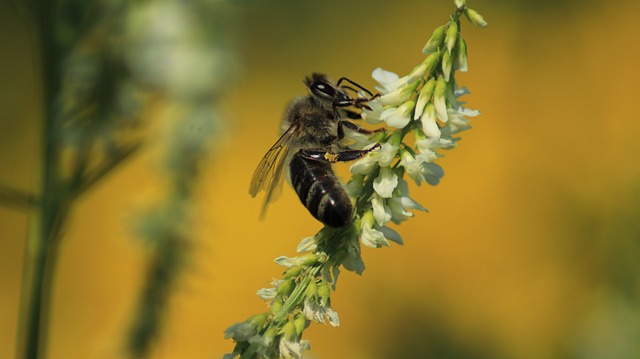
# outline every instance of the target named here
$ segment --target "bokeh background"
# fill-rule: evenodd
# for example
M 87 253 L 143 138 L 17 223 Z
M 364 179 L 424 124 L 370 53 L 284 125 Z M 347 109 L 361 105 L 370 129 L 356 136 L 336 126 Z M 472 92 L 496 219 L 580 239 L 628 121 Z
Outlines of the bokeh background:
M 456 148 L 440 160 L 446 175 L 437 187 L 412 188 L 412 196 L 431 211 L 419 214 L 398 228 L 406 244 L 374 250 L 364 248 L 365 274 L 342 273 L 331 302 L 342 320 L 339 328 L 313 324 L 305 335 L 312 343 L 311 358 L 640 358 L 640 140 L 640 106 L 638 100 L 640 42 L 639 3 L 633 0 L 603 1 L 468 0 L 489 21 L 489 28 L 477 29 L 464 20 L 462 30 L 469 48 L 469 73 L 458 74 L 457 81 L 471 90 L 467 106 L 482 112 Z M 267 309 L 255 293 L 283 271 L 271 261 L 279 255 L 294 255 L 297 242 L 320 229 L 288 188 L 262 221 L 257 220 L 262 202 L 247 195 L 248 182 L 257 162 L 275 140 L 282 109 L 291 97 L 305 93 L 301 80 L 312 71 L 323 71 L 335 78 L 345 75 L 371 89 L 371 71 L 378 66 L 403 74 L 424 58 L 420 51 L 435 26 L 445 23 L 453 9 L 452 1 L 236 1 L 220 5 L 221 38 L 230 54 L 221 92 L 210 105 L 223 113 L 196 191 L 191 226 L 197 239 L 189 249 L 190 258 L 166 310 L 165 326 L 151 353 L 151 358 L 219 358 L 234 346 L 222 337 L 225 327 Z M 119 358 L 145 278 L 148 251 L 133 229 L 139 212 L 163 194 L 161 141 L 152 142 L 79 199 L 65 227 L 50 306 L 47 358 Z M 28 190 L 38 188 L 43 106 L 39 50 L 33 20 L 20 4 L 0 3 L 0 183 Z M 0 358 L 15 356 L 25 247 L 30 218 L 26 213 L 0 206 Z

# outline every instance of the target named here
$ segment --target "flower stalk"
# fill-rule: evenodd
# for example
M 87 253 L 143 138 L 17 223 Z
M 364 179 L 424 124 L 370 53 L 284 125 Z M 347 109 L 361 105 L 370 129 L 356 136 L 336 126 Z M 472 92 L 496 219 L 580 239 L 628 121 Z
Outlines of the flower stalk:
M 473 24 L 482 27 L 486 26 L 484 19 L 477 11 L 468 9 L 464 0 L 455 0 L 456 9 L 447 23 L 436 28 L 424 47 L 422 52 L 427 56 L 405 76 L 401 77 L 396 74 L 379 68 L 373 71 L 373 77 L 379 84 L 380 97 L 369 102 L 362 115 L 366 122 L 373 124 L 384 124 L 390 128 L 371 136 L 369 146 L 380 143 L 380 149 L 371 153 L 354 163 L 350 169 L 352 176 L 345 187 L 354 203 L 354 216 L 351 224 L 341 228 L 324 227 L 314 236 L 303 239 L 297 248 L 301 255 L 293 258 L 279 257 L 275 262 L 286 267 L 282 280 L 274 280 L 273 287 L 260 289 L 257 294 L 268 303 L 269 311 L 232 326 L 225 331 L 225 337 L 236 341 L 236 347 L 224 358 L 301 358 L 304 350 L 309 348 L 309 342 L 301 339 L 304 330 L 312 321 L 339 326 L 339 316 L 331 307 L 331 292 L 335 290 L 341 268 L 360 274 L 366 269 L 361 256 L 361 245 L 373 248 L 390 246 L 392 242 L 403 244 L 402 237 L 389 224 L 399 224 L 414 216 L 413 210 L 428 211 L 411 197 L 405 174 L 419 186 L 424 182 L 431 185 L 437 185 L 445 172 L 434 161 L 443 156 L 440 151 L 455 148 L 458 140 L 457 133 L 470 128 L 467 118 L 477 116 L 479 112 L 465 108 L 459 98 L 469 92 L 464 88 L 459 90 L 455 78 L 456 71 L 467 71 L 467 47 L 461 33 L 460 18 L 464 13 Z

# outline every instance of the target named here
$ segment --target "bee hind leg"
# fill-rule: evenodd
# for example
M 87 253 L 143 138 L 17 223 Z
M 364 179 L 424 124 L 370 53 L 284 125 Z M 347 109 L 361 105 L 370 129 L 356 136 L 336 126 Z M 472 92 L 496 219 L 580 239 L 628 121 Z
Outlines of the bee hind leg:
M 299 150 L 299 154 L 304 158 L 312 160 L 321 161 L 326 161 L 331 163 L 352 161 L 358 159 L 375 150 L 381 148 L 380 144 L 376 143 L 375 145 L 368 149 L 360 150 L 344 150 L 336 152 L 333 152 L 329 150 L 321 149 L 303 149 Z

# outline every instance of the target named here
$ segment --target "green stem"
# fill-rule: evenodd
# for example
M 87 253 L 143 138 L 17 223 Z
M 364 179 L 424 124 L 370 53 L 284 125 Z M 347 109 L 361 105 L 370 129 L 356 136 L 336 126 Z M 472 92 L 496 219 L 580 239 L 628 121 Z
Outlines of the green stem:
M 68 212 L 69 205 L 65 200 L 66 188 L 62 188 L 58 170 L 59 147 L 54 100 L 59 86 L 59 74 L 58 63 L 60 56 L 54 35 L 56 1 L 44 1 L 37 4 L 35 15 L 39 22 L 39 35 L 43 81 L 43 95 L 45 106 L 45 115 L 43 133 L 41 198 L 38 204 L 37 219 L 28 239 L 23 280 L 21 318 L 19 340 L 17 354 L 17 358 L 36 359 L 44 356 L 49 304 L 51 296 L 51 280 L 57 256 L 60 231 Z

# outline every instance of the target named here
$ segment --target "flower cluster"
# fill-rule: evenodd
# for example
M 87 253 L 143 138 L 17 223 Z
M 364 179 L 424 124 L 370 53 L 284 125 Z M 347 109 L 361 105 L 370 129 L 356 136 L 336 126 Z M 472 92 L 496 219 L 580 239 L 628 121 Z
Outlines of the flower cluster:
M 413 216 L 413 211 L 427 211 L 410 196 L 405 174 L 419 186 L 424 182 L 437 185 L 445 172 L 434 161 L 443 155 L 438 151 L 455 148 L 458 133 L 470 128 L 467 118 L 477 116 L 480 112 L 467 109 L 458 99 L 469 92 L 464 88 L 459 88 L 455 81 L 455 71 L 467 71 L 467 46 L 460 33 L 460 18 L 463 13 L 475 26 L 486 27 L 484 19 L 474 10 L 467 8 L 464 0 L 456 0 L 456 10 L 448 23 L 437 28 L 422 50 L 427 57 L 407 75 L 402 77 L 379 68 L 373 71 L 373 77 L 379 84 L 376 88 L 381 95 L 368 103 L 369 108 L 363 110 L 362 119 L 371 124 L 386 124 L 391 130 L 374 133 L 368 140 L 368 146 L 380 145 L 380 149 L 371 152 L 351 166 L 352 177 L 346 185 L 346 190 L 355 203 L 353 224 L 340 228 L 323 227 L 315 236 L 303 239 L 298 248 L 301 255 L 293 258 L 279 257 L 275 262 L 287 268 L 282 279 L 273 281 L 273 286 L 257 292 L 269 305 L 269 312 L 252 317 L 227 329 L 225 336 L 237 342 L 234 351 L 225 357 L 260 358 L 300 358 L 304 350 L 309 348 L 309 342 L 301 339 L 303 331 L 312 321 L 339 326 L 338 314 L 330 307 L 330 291 L 334 289 L 341 268 L 361 274 L 365 268 L 361 256 L 361 245 L 374 248 L 390 246 L 390 242 L 403 243 L 399 234 L 387 224 L 398 224 Z M 361 139 L 355 139 L 361 145 Z

